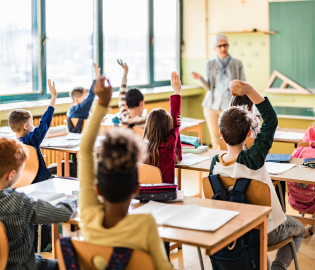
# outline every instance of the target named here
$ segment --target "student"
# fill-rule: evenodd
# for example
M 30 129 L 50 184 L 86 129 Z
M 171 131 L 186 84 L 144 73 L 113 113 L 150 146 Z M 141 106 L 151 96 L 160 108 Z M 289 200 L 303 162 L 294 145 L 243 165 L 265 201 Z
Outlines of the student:
M 100 126 L 102 120 L 106 114 L 111 97 L 112 90 L 111 86 L 105 87 L 104 84 L 105 77 L 101 77 L 95 84 L 95 92 L 99 98 L 98 102 L 92 116 L 88 127 L 85 131 L 81 142 L 79 156 L 79 168 L 78 172 L 81 186 L 80 195 L 80 206 L 81 218 L 80 227 L 86 241 L 95 244 L 114 247 L 125 247 L 146 252 L 152 257 L 155 269 L 160 270 L 164 270 L 173 269 L 167 258 L 163 244 L 158 234 L 157 226 L 151 214 L 140 214 L 128 215 L 128 210 L 131 200 L 138 190 L 138 174 L 137 163 L 141 157 L 141 152 L 136 139 L 134 138 L 132 130 L 116 128 L 107 132 L 100 153 L 100 160 L 98 163 L 98 172 L 93 171 L 95 167 L 94 160 L 94 146 Z M 95 258 L 94 263 L 98 269 L 104 269 L 107 264 L 107 262 L 100 258 Z M 95 189 L 94 181 L 97 176 L 98 182 Z M 100 194 L 102 202 L 97 198 Z
M 94 63 L 95 73 L 95 79 L 92 84 L 90 90 L 85 89 L 82 87 L 77 87 L 73 89 L 70 93 L 70 95 L 73 101 L 73 105 L 72 106 L 67 113 L 67 117 L 70 118 L 87 119 L 92 105 L 95 97 L 95 94 L 93 90 L 95 81 L 99 79 L 100 75 L 100 69 L 97 64 Z
M 122 62 L 122 60 L 117 60 L 118 64 L 124 69 L 124 74 L 121 87 L 119 91 L 119 107 L 121 115 L 120 120 L 122 124 L 127 125 L 136 126 L 144 128 L 147 116 L 143 116 L 144 106 L 145 102 L 144 101 L 144 96 L 138 88 L 134 88 L 126 89 L 127 85 L 127 80 L 128 68 L 127 64 Z
M 260 132 L 257 136 L 253 145 L 247 150 L 243 150 L 246 137 L 250 136 L 250 128 L 252 121 L 252 116 L 246 109 L 239 107 L 229 107 L 222 112 L 219 119 L 219 127 L 221 135 L 224 139 L 227 145 L 228 151 L 224 154 L 214 156 L 211 163 L 209 175 L 219 174 L 233 178 L 245 178 L 252 179 L 265 183 L 269 186 L 271 195 L 271 203 L 272 211 L 269 216 L 268 221 L 268 245 L 274 245 L 292 236 L 294 241 L 296 250 L 298 251 L 305 235 L 305 230 L 302 223 L 290 216 L 286 216 L 282 210 L 274 188 L 268 172 L 264 165 L 266 156 L 272 145 L 275 131 L 278 123 L 277 116 L 272 106 L 267 98 L 263 98 L 250 84 L 236 80 L 230 83 L 230 91 L 233 96 L 240 96 L 247 95 L 257 107 L 263 118 L 263 123 Z M 287 269 L 293 259 L 293 255 L 290 246 L 286 245 L 278 250 L 275 261 L 272 264 L 271 270 L 280 270 Z
M 240 96 L 232 97 L 231 101 L 230 106 L 247 106 L 247 109 L 251 112 L 253 120 L 253 122 L 251 125 L 251 133 L 250 137 L 255 139 L 260 130 L 260 125 L 262 121 L 262 119 L 261 115 L 257 109 L 254 112 L 253 108 L 254 109 L 253 103 L 246 95 L 244 96 Z
M 55 88 L 55 84 L 51 85 L 51 80 L 48 80 L 48 84 L 51 95 L 51 101 L 49 106 L 46 111 L 41 118 L 40 123 L 38 127 L 34 128 L 32 115 L 30 111 L 19 109 L 12 111 L 9 115 L 8 121 L 12 131 L 16 133 L 16 138 L 25 144 L 32 146 L 36 149 L 39 162 L 39 167 L 38 172 L 33 182 L 34 183 L 40 182 L 51 178 L 51 171 L 47 168 L 40 149 L 40 145 L 45 137 L 48 130 L 51 124 L 52 119 L 54 112 L 55 102 L 56 104 L 57 93 Z
M 6 269 L 10 270 L 31 269 L 47 270 L 58 269 L 58 260 L 46 260 L 40 254 L 36 254 L 33 246 L 34 236 L 34 231 L 33 224 L 46 224 L 63 222 L 69 219 L 76 210 L 76 198 L 69 198 L 55 206 L 41 200 L 35 201 L 23 193 L 18 193 L 12 188 L 19 180 L 28 156 L 27 149 L 22 143 L 16 140 L 4 138 L 0 138 L 0 220 L 4 225 L 6 230 L 9 246 L 9 257 Z
M 182 154 L 179 130 L 180 124 L 179 118 L 181 110 L 181 82 L 179 76 L 176 72 L 172 72 L 171 83 L 175 93 L 170 98 L 170 103 L 171 113 L 169 113 L 164 109 L 161 108 L 153 109 L 148 116 L 144 131 L 144 135 L 143 137 L 148 146 L 148 151 L 147 164 L 155 166 L 161 170 L 163 181 L 165 183 L 174 183 L 175 177 L 175 164 L 179 163 L 182 159 Z

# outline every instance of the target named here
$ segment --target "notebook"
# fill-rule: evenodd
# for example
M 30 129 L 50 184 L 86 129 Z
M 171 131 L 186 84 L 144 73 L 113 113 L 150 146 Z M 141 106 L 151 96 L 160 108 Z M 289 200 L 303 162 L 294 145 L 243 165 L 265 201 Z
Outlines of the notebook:
M 276 130 L 274 138 L 290 140 L 298 140 L 303 139 L 304 133 L 293 132 L 277 131 Z
M 278 175 L 284 173 L 284 172 L 289 170 L 296 166 L 296 164 L 279 163 L 271 162 L 266 162 L 265 165 L 269 174 Z
M 236 211 L 225 210 L 210 208 L 203 207 L 195 205 L 173 205 L 150 201 L 150 202 L 138 208 L 131 212 L 131 214 L 138 214 L 151 213 L 153 216 L 157 224 L 189 229 L 205 231 L 214 231 L 218 229 L 237 215 L 240 213 Z
M 197 154 L 208 150 L 208 146 L 202 146 L 204 145 L 200 146 L 196 148 L 191 148 L 187 149 L 189 148 L 185 149 L 187 148 L 182 148 L 182 152 L 185 153 L 192 153 Z
M 190 153 L 182 156 L 182 160 L 180 164 L 180 165 L 187 166 L 192 166 L 202 162 L 206 160 L 211 159 L 211 157 L 204 157 L 194 154 Z
M 55 193 L 38 191 L 34 191 L 32 192 L 27 194 L 27 196 L 32 198 L 35 201 L 40 200 L 38 199 L 51 203 L 49 204 L 55 205 L 67 199 L 67 195 L 63 193 Z
M 268 154 L 266 158 L 266 162 L 271 162 L 286 163 L 290 163 L 291 157 L 291 155 L 289 154 Z

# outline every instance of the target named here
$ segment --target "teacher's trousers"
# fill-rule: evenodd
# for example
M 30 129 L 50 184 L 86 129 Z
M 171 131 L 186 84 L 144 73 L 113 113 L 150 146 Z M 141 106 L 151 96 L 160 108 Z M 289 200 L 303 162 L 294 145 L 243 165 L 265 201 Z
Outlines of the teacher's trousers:
M 219 117 L 222 111 L 218 110 L 213 110 L 206 107 L 203 107 L 203 110 L 204 114 L 210 133 L 211 141 L 212 145 L 212 149 L 217 150 L 219 149 L 219 143 L 220 139 L 219 128 L 218 123 Z

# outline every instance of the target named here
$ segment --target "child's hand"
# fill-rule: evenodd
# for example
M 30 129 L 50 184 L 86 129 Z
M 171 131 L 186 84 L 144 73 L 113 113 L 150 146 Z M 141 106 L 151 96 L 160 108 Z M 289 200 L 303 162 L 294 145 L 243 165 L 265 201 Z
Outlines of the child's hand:
M 52 86 L 51 81 L 52 80 L 48 79 L 48 84 L 51 95 L 51 96 L 56 98 L 57 97 L 57 93 L 55 88 L 55 84 L 54 81 Z
M 199 73 L 193 72 L 192 71 L 191 75 L 193 78 L 194 79 L 201 79 L 202 77 Z
M 101 72 L 101 68 L 99 68 L 98 64 L 94 63 L 93 66 L 94 64 L 95 72 L 95 80 L 98 80 L 100 77 Z
M 174 90 L 174 94 L 176 95 L 180 95 L 181 93 L 181 82 L 178 74 L 174 71 L 173 73 L 172 71 L 171 80 L 171 85 Z
M 101 106 L 108 107 L 109 103 L 111 99 L 112 92 L 112 88 L 108 80 L 103 76 L 102 75 L 96 83 L 95 82 L 94 90 L 95 94 L 99 97 L 99 101 L 98 102 Z M 110 86 L 105 86 L 105 81 L 106 79 L 109 85 Z
M 125 62 L 124 64 L 122 60 L 117 60 L 118 64 L 124 69 L 124 78 L 126 79 L 128 71 L 128 67 L 126 63 Z
M 247 95 L 252 91 L 255 89 L 248 83 L 239 80 L 235 80 L 230 83 L 230 91 L 232 96 L 240 96 Z
M 182 122 L 182 118 L 180 114 L 177 118 L 177 121 L 180 126 Z

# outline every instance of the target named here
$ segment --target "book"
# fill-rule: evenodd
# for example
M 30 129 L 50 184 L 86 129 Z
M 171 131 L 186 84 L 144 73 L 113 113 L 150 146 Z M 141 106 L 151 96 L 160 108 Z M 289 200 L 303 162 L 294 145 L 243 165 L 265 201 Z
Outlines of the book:
M 214 231 L 218 229 L 237 215 L 240 213 L 236 211 L 225 210 L 210 208 L 203 207 L 195 205 L 173 205 L 150 201 L 150 202 L 132 211 L 131 214 L 136 214 L 151 213 L 153 216 L 157 224 L 189 229 L 205 231 Z
M 54 127 L 50 127 L 45 137 L 46 138 L 51 138 L 55 137 L 64 136 L 68 134 L 69 132 L 68 127 L 65 125 L 59 125 L 61 126 Z
M 284 173 L 284 172 L 289 170 L 296 166 L 296 164 L 290 164 L 280 163 L 270 162 L 266 162 L 265 165 L 269 174 L 278 175 Z
M 195 149 L 196 147 L 196 146 L 189 144 L 182 143 L 181 145 L 182 149 Z
M 182 156 L 182 160 L 180 164 L 180 165 L 187 166 L 192 166 L 202 162 L 206 160 L 211 159 L 211 157 L 203 157 L 195 154 L 189 153 Z
M 286 163 L 290 163 L 291 157 L 291 155 L 289 154 L 268 154 L 266 158 L 266 162 L 271 162 Z
M 204 145 L 200 146 L 196 148 L 182 148 L 182 152 L 185 153 L 192 153 L 197 154 L 208 150 L 208 146 L 202 146 Z

